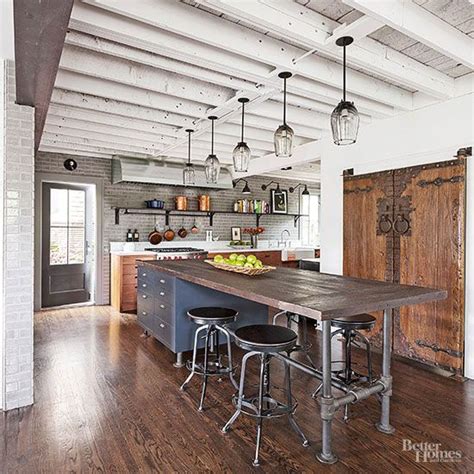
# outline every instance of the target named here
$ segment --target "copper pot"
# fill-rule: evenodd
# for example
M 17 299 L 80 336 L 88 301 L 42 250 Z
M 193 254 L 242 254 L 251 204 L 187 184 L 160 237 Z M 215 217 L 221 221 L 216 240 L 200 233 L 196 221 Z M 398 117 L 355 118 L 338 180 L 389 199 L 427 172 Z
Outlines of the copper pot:
M 199 196 L 198 197 L 198 207 L 199 211 L 210 211 L 210 196 L 208 195 L 201 195 Z
M 176 206 L 176 210 L 184 211 L 187 210 L 188 202 L 188 198 L 185 196 L 176 196 L 175 198 Z

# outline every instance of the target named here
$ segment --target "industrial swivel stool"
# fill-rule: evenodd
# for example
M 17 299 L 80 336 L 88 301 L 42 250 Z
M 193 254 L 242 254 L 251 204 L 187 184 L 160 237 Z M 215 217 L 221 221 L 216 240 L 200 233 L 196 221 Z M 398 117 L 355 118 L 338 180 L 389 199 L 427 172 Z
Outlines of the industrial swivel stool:
M 336 378 L 347 386 L 363 380 L 372 383 L 372 370 L 371 347 L 368 338 L 358 331 L 361 330 L 371 330 L 374 326 L 376 321 L 375 317 L 364 313 L 356 316 L 333 318 L 330 325 L 338 329 L 331 334 L 331 339 L 337 335 L 342 334 L 344 341 L 345 361 L 333 361 L 333 363 L 339 363 L 343 362 L 344 366 L 342 369 L 332 371 Z M 367 375 L 362 375 L 354 371 L 352 365 L 352 347 L 353 343 L 358 341 L 365 345 L 367 361 Z M 349 405 L 345 405 L 344 414 L 344 421 L 347 422 L 349 418 Z M 312 395 L 314 398 L 322 388 L 322 383 Z
M 203 411 L 203 405 L 209 376 L 217 376 L 228 375 L 235 388 L 239 388 L 233 376 L 233 370 L 231 350 L 231 336 L 225 325 L 235 321 L 238 312 L 232 309 L 219 307 L 201 307 L 189 310 L 187 314 L 193 322 L 199 326 L 195 332 L 192 361 L 188 361 L 187 366 L 191 372 L 180 388 L 183 391 L 194 375 L 197 374 L 203 376 L 203 383 L 199 407 L 199 411 Z M 199 335 L 205 331 L 204 359 L 202 364 L 197 363 L 197 350 L 199 343 Z M 223 363 L 220 351 L 219 334 L 223 334 L 227 342 L 227 362 Z
M 303 441 L 303 446 L 309 446 L 309 442 L 294 419 L 294 414 L 297 404 L 293 400 L 291 390 L 290 366 L 285 362 L 285 372 L 286 386 L 283 391 L 286 395 L 285 403 L 275 400 L 270 393 L 270 359 L 279 353 L 292 351 L 297 341 L 297 334 L 289 328 L 268 324 L 244 326 L 234 332 L 236 345 L 247 351 L 242 360 L 240 382 L 238 396 L 233 398 L 237 410 L 222 429 L 225 434 L 241 413 L 257 418 L 257 433 L 255 457 L 253 463 L 254 467 L 259 465 L 259 454 L 261 439 L 263 419 L 287 415 L 291 426 Z M 257 355 L 260 359 L 260 374 L 258 395 L 246 398 L 244 394 L 246 367 L 248 359 Z

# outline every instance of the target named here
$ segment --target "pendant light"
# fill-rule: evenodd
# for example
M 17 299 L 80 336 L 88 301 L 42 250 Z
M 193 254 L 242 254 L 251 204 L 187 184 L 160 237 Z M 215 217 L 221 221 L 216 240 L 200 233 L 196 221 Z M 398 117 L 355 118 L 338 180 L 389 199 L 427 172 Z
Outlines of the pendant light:
M 348 145 L 356 142 L 359 125 L 359 117 L 357 109 L 352 102 L 346 101 L 346 46 L 350 45 L 353 41 L 353 38 L 349 36 L 344 36 L 336 40 L 336 45 L 343 47 L 343 98 L 336 107 L 332 113 L 331 118 L 331 125 L 334 143 L 337 145 Z
M 209 120 L 211 120 L 211 153 L 205 161 L 205 171 L 207 183 L 213 184 L 217 184 L 219 176 L 220 168 L 220 163 L 217 157 L 214 153 L 214 122 L 217 118 L 217 116 L 208 116 Z
M 195 171 L 193 166 L 191 162 L 191 134 L 195 131 L 191 129 L 187 129 L 186 131 L 188 134 L 188 160 L 183 170 L 183 183 L 185 186 L 190 185 L 195 185 Z
M 245 103 L 249 102 L 249 98 L 239 98 L 238 100 L 242 105 L 241 133 L 241 140 L 234 149 L 233 154 L 234 172 L 247 172 L 250 160 L 251 152 L 244 140 L 244 111 Z
M 286 122 L 286 80 L 292 76 L 292 72 L 281 72 L 278 76 L 283 79 L 284 83 L 283 117 L 283 123 L 275 132 L 274 137 L 274 141 L 275 155 L 278 157 L 291 157 L 292 153 L 294 131 Z

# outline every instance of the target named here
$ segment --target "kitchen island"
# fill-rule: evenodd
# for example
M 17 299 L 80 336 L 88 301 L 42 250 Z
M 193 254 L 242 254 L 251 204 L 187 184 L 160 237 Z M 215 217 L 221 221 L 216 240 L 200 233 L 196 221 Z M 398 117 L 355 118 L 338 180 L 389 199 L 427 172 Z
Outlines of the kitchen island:
M 194 306 L 212 306 L 212 301 L 219 293 L 228 298 L 233 297 L 256 304 L 258 309 L 266 306 L 301 315 L 321 322 L 322 332 L 322 372 L 283 355 L 279 356 L 293 366 L 322 380 L 322 389 L 320 398 L 322 430 L 321 449 L 317 457 L 322 463 L 332 463 L 337 461 L 331 446 L 331 426 L 336 410 L 350 403 L 354 403 L 379 393 L 382 401 L 380 422 L 376 426 L 379 431 L 390 435 L 395 430 L 390 424 L 390 399 L 392 392 L 392 379 L 390 371 L 392 338 L 392 309 L 407 305 L 445 299 L 447 291 L 319 273 L 310 271 L 279 268 L 272 272 L 256 277 L 221 271 L 201 261 L 149 261 L 139 263 L 139 273 L 155 273 L 162 280 L 172 279 L 170 285 L 185 284 L 179 290 L 174 301 L 182 300 Z M 383 356 L 381 376 L 369 383 L 351 390 L 344 395 L 336 398 L 332 393 L 331 354 L 331 318 L 342 316 L 348 317 L 379 310 L 384 310 L 383 329 Z M 249 318 L 254 323 L 259 323 L 262 314 L 257 311 L 256 315 L 239 310 L 239 318 Z M 181 319 L 180 309 L 173 317 Z M 153 292 L 165 292 L 158 287 Z M 206 295 L 209 290 L 211 299 Z

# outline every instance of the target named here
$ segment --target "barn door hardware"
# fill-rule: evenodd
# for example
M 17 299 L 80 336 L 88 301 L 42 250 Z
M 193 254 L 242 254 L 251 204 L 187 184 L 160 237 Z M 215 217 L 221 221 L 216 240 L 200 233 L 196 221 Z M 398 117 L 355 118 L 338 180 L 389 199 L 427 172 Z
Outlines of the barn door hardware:
M 377 222 L 377 234 L 379 235 L 383 234 L 387 234 L 391 231 L 393 227 L 392 216 L 392 207 L 387 199 L 380 199 L 378 202 L 378 214 L 379 216 Z

